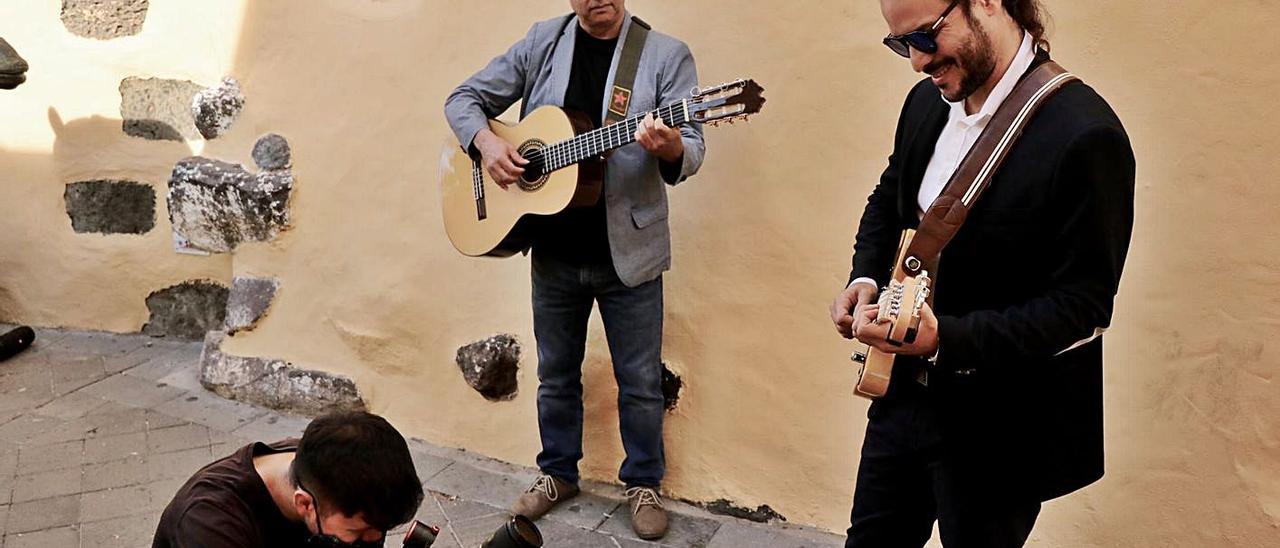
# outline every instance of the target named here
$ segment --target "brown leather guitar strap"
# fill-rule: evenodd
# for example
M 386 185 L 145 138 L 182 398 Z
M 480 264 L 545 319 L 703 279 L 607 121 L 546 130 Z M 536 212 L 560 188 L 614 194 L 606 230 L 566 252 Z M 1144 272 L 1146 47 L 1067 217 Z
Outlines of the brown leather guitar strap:
M 1037 67 L 1017 85 L 970 149 L 937 199 L 931 204 L 901 260 L 903 273 L 914 277 L 924 270 L 936 277 L 938 259 L 944 247 L 949 243 L 966 219 L 971 208 L 988 186 L 1027 124 L 1048 98 L 1068 83 L 1078 79 L 1055 62 L 1049 61 Z

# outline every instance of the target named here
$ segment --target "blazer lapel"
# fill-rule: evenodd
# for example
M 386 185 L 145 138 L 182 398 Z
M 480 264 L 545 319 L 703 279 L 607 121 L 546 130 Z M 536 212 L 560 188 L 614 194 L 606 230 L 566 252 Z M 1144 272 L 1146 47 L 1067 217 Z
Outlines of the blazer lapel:
M 554 53 L 550 63 L 551 67 L 550 79 L 548 89 L 551 94 L 542 104 L 562 106 L 569 81 L 576 44 L 577 28 L 579 24 L 576 17 L 564 28 L 559 44 Z
M 902 167 L 902 176 L 899 197 L 899 212 L 902 219 L 907 220 L 908 224 L 913 227 L 918 223 L 917 209 L 918 195 L 924 173 L 932 156 L 938 139 L 948 119 L 949 105 L 938 95 L 936 99 L 929 102 L 927 109 L 907 141 Z

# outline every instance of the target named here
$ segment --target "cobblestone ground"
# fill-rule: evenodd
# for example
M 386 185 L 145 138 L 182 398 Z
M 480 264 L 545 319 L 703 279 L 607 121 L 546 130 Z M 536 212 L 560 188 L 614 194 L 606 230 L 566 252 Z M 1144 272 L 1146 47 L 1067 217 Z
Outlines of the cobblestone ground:
M 0 366 L 0 509 L 4 548 L 148 547 L 160 512 L 182 483 L 198 468 L 252 441 L 271 441 L 300 435 L 308 420 L 223 399 L 203 389 L 196 380 L 200 345 L 135 336 L 39 329 L 34 347 Z M 808 529 L 783 525 L 762 525 L 710 514 L 686 504 L 671 502 L 672 528 L 660 544 L 638 541 L 631 533 L 627 509 L 617 486 L 591 484 L 578 497 L 538 522 L 549 547 L 623 547 L 656 546 L 728 548 L 759 547 L 784 548 L 841 546 L 839 537 Z M 410 446 L 428 494 L 418 519 L 443 528 L 437 548 L 478 547 L 506 519 L 503 508 L 533 479 L 535 471 L 412 440 Z M 398 548 L 400 536 L 391 536 L 386 545 Z

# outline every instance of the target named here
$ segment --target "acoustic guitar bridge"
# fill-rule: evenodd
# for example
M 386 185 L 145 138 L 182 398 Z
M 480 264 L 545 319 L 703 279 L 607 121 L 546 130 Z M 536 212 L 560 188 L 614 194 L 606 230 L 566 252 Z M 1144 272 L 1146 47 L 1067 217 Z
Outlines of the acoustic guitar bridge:
M 485 220 L 487 217 L 487 209 L 485 199 L 483 181 L 483 169 L 479 160 L 473 159 L 472 166 L 473 194 L 476 206 L 477 216 L 477 220 Z

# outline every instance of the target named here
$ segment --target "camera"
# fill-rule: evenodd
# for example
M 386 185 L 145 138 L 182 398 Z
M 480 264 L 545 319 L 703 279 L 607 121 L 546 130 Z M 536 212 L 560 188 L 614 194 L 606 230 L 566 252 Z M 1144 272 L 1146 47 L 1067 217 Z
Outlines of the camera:
M 525 517 L 517 515 L 512 517 L 505 523 L 483 544 L 481 548 L 541 548 L 543 544 L 542 535 L 532 521 Z M 434 543 L 439 533 L 439 529 L 425 524 L 419 521 L 414 521 L 406 534 L 403 544 L 403 548 L 427 548 Z

